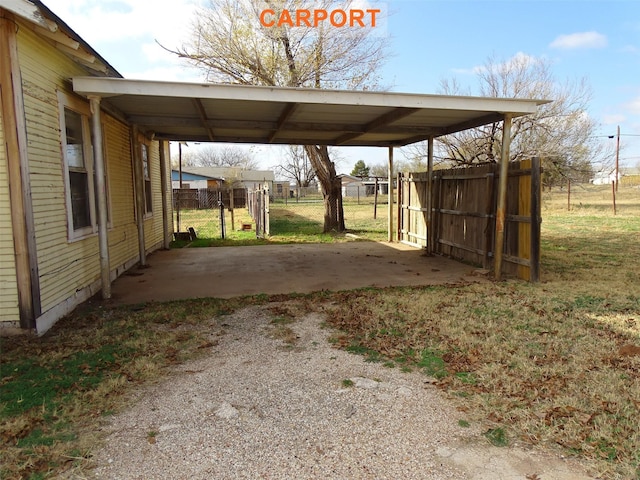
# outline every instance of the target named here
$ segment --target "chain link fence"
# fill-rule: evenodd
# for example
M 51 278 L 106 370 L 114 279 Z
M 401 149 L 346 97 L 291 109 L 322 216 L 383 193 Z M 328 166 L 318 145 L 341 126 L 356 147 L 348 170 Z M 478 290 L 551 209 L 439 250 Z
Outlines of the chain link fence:
M 289 198 L 274 198 L 270 205 L 271 235 L 296 234 L 319 234 L 323 233 L 325 207 L 322 195 L 315 187 L 292 189 Z M 388 197 L 386 193 L 376 195 L 374 189 L 361 185 L 356 187 L 343 189 L 343 209 L 346 229 L 357 235 L 361 234 L 373 239 L 385 239 L 387 232 L 388 206 Z
M 193 228 L 198 238 L 222 238 L 222 214 L 227 232 L 250 229 L 255 230 L 256 220 L 251 217 L 248 207 L 247 193 L 245 189 L 234 189 L 234 209 L 230 210 L 230 197 L 228 189 L 174 189 L 173 205 L 174 209 L 174 231 L 187 232 L 189 228 Z M 270 195 L 270 235 L 320 235 L 323 231 L 325 210 L 322 194 L 314 187 L 290 190 L 289 195 Z M 388 203 L 388 195 L 374 192 L 363 185 L 343 192 L 343 209 L 346 228 L 353 234 L 365 236 L 370 239 L 385 240 L 387 233 Z M 223 209 L 219 208 L 222 201 Z
M 198 238 L 221 238 L 223 233 L 223 225 L 225 231 L 241 230 L 243 226 L 251 224 L 251 218 L 247 210 L 247 192 L 245 188 L 224 189 L 173 189 L 173 209 L 174 231 L 179 232 L 187 232 L 192 227 Z

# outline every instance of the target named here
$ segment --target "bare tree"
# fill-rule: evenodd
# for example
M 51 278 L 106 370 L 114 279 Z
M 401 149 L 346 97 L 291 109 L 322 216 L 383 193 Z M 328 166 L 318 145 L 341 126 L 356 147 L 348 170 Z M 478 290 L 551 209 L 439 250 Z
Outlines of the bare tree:
M 237 147 L 227 145 L 220 147 L 215 147 L 211 146 L 199 149 L 195 154 L 195 158 L 196 166 L 218 167 L 234 167 L 249 170 L 258 168 L 258 162 L 248 150 Z
M 196 149 L 192 148 L 182 148 L 182 165 L 188 167 L 233 167 L 248 170 L 257 169 L 259 165 L 251 152 L 242 148 L 228 145 L 224 146 L 211 146 L 213 145 Z M 178 162 L 178 155 L 174 154 L 172 160 L 172 164 L 177 166 Z
M 289 147 L 285 160 L 276 167 L 276 174 L 281 177 L 295 181 L 297 187 L 309 187 L 316 178 L 315 173 L 310 163 L 302 146 L 292 146 Z
M 596 124 L 586 111 L 591 97 L 590 88 L 585 80 L 559 82 L 554 78 L 548 60 L 519 54 L 506 61 L 502 62 L 491 56 L 482 67 L 476 69 L 478 84 L 476 94 L 488 97 L 535 99 L 547 99 L 553 101 L 540 106 L 535 114 L 515 118 L 512 123 L 511 134 L 510 161 L 539 156 L 548 175 L 546 179 L 553 182 L 564 176 L 590 177 L 592 162 L 602 161 L 605 157 L 594 135 Z M 502 145 L 502 121 L 477 128 L 438 138 L 434 161 L 446 165 L 465 165 L 500 161 Z M 441 82 L 441 93 L 452 95 L 472 95 L 471 90 L 463 91 L 456 79 L 446 79 Z M 408 151 L 415 156 L 426 157 L 426 148 L 424 144 Z
M 373 89 L 378 87 L 378 70 L 385 56 L 386 39 L 374 33 L 373 28 L 337 28 L 327 25 L 290 27 L 286 25 L 267 27 L 260 26 L 260 13 L 267 8 L 273 9 L 277 19 L 285 9 L 291 12 L 303 9 L 313 10 L 342 8 L 350 11 L 351 0 L 338 3 L 328 0 L 314 1 L 306 0 L 210 0 L 208 8 L 201 10 L 194 22 L 193 35 L 190 41 L 173 52 L 202 69 L 209 81 L 259 85 L 322 88 Z M 341 231 L 345 230 L 341 197 L 341 185 L 326 145 L 305 145 L 305 150 L 322 188 L 325 206 L 324 231 Z

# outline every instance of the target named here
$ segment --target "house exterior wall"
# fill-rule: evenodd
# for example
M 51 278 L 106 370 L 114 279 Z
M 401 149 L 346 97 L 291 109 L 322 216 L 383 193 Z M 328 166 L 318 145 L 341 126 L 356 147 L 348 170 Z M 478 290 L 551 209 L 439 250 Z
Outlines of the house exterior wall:
M 183 180 L 183 188 L 194 189 L 204 189 L 209 188 L 207 180 Z M 180 189 L 180 182 L 173 180 L 172 183 L 172 188 L 176 189 Z M 210 188 L 215 188 L 214 186 Z
M 18 29 L 17 42 L 25 112 L 27 147 L 32 195 L 42 314 L 37 320 L 37 329 L 40 334 L 80 303 L 100 290 L 100 262 L 97 227 L 93 233 L 76 239 L 70 238 L 65 164 L 63 158 L 60 119 L 63 106 L 60 102 L 60 93 L 88 106 L 88 101 L 74 94 L 69 80 L 72 76 L 85 75 L 90 73 L 26 27 Z M 108 242 L 109 247 L 111 278 L 115 278 L 139 260 L 138 237 L 135 212 L 133 167 L 129 126 L 104 112 L 102 118 L 109 215 Z M 6 170 L 6 159 L 0 156 L 0 227 L 2 238 L 0 249 L 0 286 L 0 322 L 18 321 L 17 296 Z M 145 218 L 145 250 L 149 252 L 163 245 L 163 210 L 159 142 L 149 142 L 149 152 L 153 213 Z M 170 162 L 168 153 L 164 160 Z
M 19 318 L 18 299 L 14 252 L 8 177 L 8 168 L 5 148 L 0 148 L 0 323 L 17 322 Z M 0 108 L 0 145 L 5 146 L 4 128 L 2 112 Z
M 149 146 L 149 157 L 150 173 L 152 189 L 152 195 L 153 213 L 145 219 L 144 227 L 145 231 L 145 248 L 147 252 L 155 250 L 161 246 L 163 237 L 163 214 L 162 195 L 159 142 L 151 142 Z
M 27 153 L 29 161 L 35 228 L 36 245 L 40 278 L 40 297 L 43 314 L 64 299 L 73 296 L 77 290 L 88 284 L 99 275 L 99 264 L 92 256 L 97 250 L 97 238 L 92 236 L 84 240 L 69 243 L 67 237 L 67 212 L 61 150 L 61 135 L 59 121 L 59 106 L 57 90 L 66 91 L 65 82 L 69 76 L 87 74 L 80 67 L 54 48 L 45 43 L 29 28 L 19 28 L 17 37 L 19 61 L 21 72 L 28 146 Z
M 137 231 L 135 213 L 134 186 L 129 127 L 125 124 L 108 115 L 103 115 L 104 125 L 103 129 L 104 133 L 103 140 L 105 144 L 105 166 L 107 171 L 109 214 L 108 243 L 109 247 L 111 276 L 112 280 L 128 268 L 134 259 L 138 259 Z

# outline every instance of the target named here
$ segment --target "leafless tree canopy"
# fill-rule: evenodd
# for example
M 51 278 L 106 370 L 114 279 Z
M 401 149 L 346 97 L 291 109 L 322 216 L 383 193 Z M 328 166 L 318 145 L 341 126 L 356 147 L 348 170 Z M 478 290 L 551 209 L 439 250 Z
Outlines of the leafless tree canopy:
M 325 22 L 315 27 L 299 26 L 263 27 L 260 22 L 260 13 L 267 8 L 274 10 L 277 18 L 284 9 L 294 12 L 300 9 L 314 10 L 319 9 L 333 10 L 339 8 L 348 11 L 354 2 L 347 0 L 343 2 L 299 0 L 210 0 L 208 7 L 201 10 L 194 22 L 192 39 L 173 52 L 202 70 L 209 81 L 239 84 L 317 88 L 374 89 L 378 87 L 378 71 L 385 57 L 385 37 L 376 34 L 372 28 L 336 28 Z M 304 147 L 311 164 L 322 187 L 325 203 L 325 231 L 344 230 L 341 199 L 341 186 L 327 148 L 323 146 L 308 145 Z
M 353 1 L 268 0 L 264 1 L 238 0 L 210 0 L 208 7 L 199 11 L 193 26 L 193 36 L 190 41 L 174 52 L 203 70 L 208 81 L 256 85 L 324 88 L 363 89 L 376 88 L 378 79 L 377 72 L 384 58 L 385 41 L 383 37 L 372 35 L 372 28 L 336 28 L 325 22 L 316 27 L 303 26 L 291 28 L 287 25 L 270 27 L 263 27 L 259 20 L 261 11 L 267 8 L 273 9 L 277 15 L 285 9 L 293 12 L 299 9 L 315 10 L 320 9 L 332 10 L 338 8 L 349 11 Z
M 227 145 L 219 147 L 211 146 L 196 149 L 194 148 L 182 148 L 182 166 L 208 167 L 237 167 L 245 170 L 258 169 L 258 162 L 250 151 L 237 147 Z M 177 166 L 179 159 L 175 153 L 172 159 L 172 163 Z
M 453 95 L 475 95 L 504 98 L 546 99 L 553 101 L 539 107 L 536 114 L 519 117 L 512 121 L 510 156 L 511 161 L 538 156 L 543 160 L 548 180 L 553 170 L 560 176 L 591 176 L 593 162 L 602 162 L 605 157 L 594 137 L 596 122 L 586 113 L 591 96 L 590 88 L 585 80 L 558 82 L 553 75 L 548 61 L 521 54 L 502 62 L 491 56 L 476 72 L 478 87 L 476 91 L 463 91 L 456 78 L 441 81 L 441 93 Z M 474 129 L 439 138 L 436 143 L 435 162 L 451 166 L 500 161 L 502 142 L 502 121 Z M 426 155 L 426 146 L 409 150 L 409 158 Z
M 316 178 L 315 173 L 302 146 L 295 146 L 293 145 L 289 147 L 285 160 L 280 163 L 276 168 L 276 174 L 281 177 L 295 181 L 296 185 L 300 187 L 309 187 Z

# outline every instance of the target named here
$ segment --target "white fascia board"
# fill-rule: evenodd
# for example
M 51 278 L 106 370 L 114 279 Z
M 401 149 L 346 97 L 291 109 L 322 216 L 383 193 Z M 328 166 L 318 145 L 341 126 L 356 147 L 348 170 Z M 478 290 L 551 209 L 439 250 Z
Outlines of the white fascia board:
M 44 17 L 37 6 L 26 0 L 2 0 L 0 3 L 0 8 L 3 8 L 31 22 L 41 26 L 52 32 L 58 31 L 56 23 Z
M 73 91 L 86 95 L 94 95 L 105 97 L 128 95 L 233 100 L 265 102 L 281 102 L 307 104 L 321 104 L 375 106 L 398 108 L 413 108 L 494 112 L 520 114 L 535 113 L 538 106 L 549 102 L 548 100 L 528 99 L 511 99 L 480 97 L 398 93 L 392 92 L 370 92 L 255 86 L 135 80 L 117 78 L 73 77 Z

